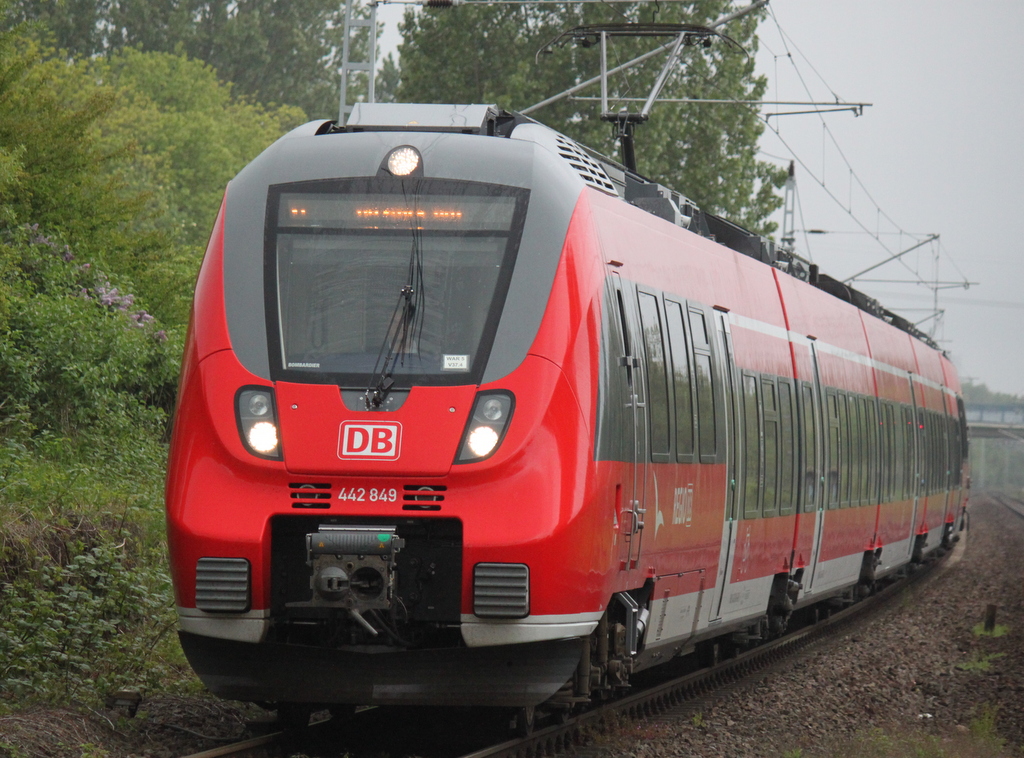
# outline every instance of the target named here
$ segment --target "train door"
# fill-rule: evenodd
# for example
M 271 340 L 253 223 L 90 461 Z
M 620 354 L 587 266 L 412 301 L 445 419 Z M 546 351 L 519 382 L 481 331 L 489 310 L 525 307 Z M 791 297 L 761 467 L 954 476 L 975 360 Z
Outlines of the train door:
M 805 593 L 813 592 L 816 570 L 818 566 L 828 499 L 828 492 L 833 483 L 826 481 L 826 476 L 818 472 L 827 472 L 830 468 L 825 458 L 828 447 L 827 442 L 830 438 L 829 417 L 825 409 L 825 394 L 821 386 L 816 341 L 812 339 L 809 343 L 813 374 L 813 387 L 804 387 L 802 411 L 805 415 L 802 423 L 805 437 L 813 435 L 813 440 L 804 444 L 804 456 L 814 459 L 805 463 L 805 470 L 812 479 L 805 482 L 805 512 L 813 512 L 815 521 L 811 554 L 809 562 L 810 568 L 809 576 L 805 583 Z
M 944 464 L 940 470 L 944 471 L 943 484 L 944 501 L 943 516 L 943 524 L 949 523 L 954 509 L 954 503 L 959 495 L 955 473 L 954 446 L 957 442 L 955 433 L 949 412 L 949 400 L 943 385 L 942 401 L 943 411 L 940 421 L 939 431 L 942 444 L 942 460 Z M 944 542 L 948 539 L 944 531 Z
M 725 591 L 735 558 L 734 546 L 738 526 L 736 520 L 741 508 L 741 489 L 737 483 L 737 473 L 742 465 L 742 441 L 743 437 L 739 410 L 742 398 L 735 384 L 739 381 L 736 370 L 728 313 L 716 309 L 714 316 L 714 330 L 716 334 L 719 380 L 716 384 L 716 391 L 721 391 L 723 398 L 725 433 L 726 488 L 724 518 L 721 546 L 719 552 L 720 560 L 715 584 L 710 596 L 708 621 L 712 622 L 721 618 L 721 612 Z
M 647 455 L 647 406 L 645 400 L 644 361 L 640 358 L 643 348 L 638 338 L 640 334 L 639 323 L 634 297 L 630 289 L 623 287 L 617 272 L 613 272 L 612 279 L 614 290 L 616 315 L 622 335 L 623 355 L 619 357 L 619 365 L 625 373 L 628 396 L 626 400 L 628 418 L 630 422 L 627 434 L 630 438 L 630 472 L 625 483 L 627 499 L 621 511 L 619 529 L 623 539 L 620 543 L 619 557 L 621 570 L 630 570 L 638 565 L 644 528 L 646 467 Z
M 908 374 L 908 381 L 910 386 L 911 404 L 910 409 L 904 409 L 904 421 L 909 427 L 908 443 L 910 447 L 910 477 L 911 485 L 909 494 L 913 501 L 909 547 L 909 556 L 914 559 L 919 542 L 917 538 L 919 523 L 924 526 L 926 505 L 923 481 L 924 452 L 923 447 L 924 421 L 924 411 L 919 402 L 923 403 L 923 398 L 919 399 L 914 384 L 912 375 Z

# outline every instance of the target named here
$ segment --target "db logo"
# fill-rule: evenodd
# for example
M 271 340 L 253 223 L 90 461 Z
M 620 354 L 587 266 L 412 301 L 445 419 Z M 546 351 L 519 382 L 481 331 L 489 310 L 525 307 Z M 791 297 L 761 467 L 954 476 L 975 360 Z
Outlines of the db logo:
M 339 458 L 382 460 L 397 460 L 400 454 L 401 434 L 401 423 L 384 423 L 343 422 L 340 428 L 339 447 L 338 454 Z

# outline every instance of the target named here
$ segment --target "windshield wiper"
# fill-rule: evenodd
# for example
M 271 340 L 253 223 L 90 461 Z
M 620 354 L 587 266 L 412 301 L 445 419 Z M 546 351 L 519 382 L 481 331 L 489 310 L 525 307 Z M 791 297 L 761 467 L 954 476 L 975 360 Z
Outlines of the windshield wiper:
M 374 371 L 366 392 L 366 400 L 368 407 L 378 408 L 383 404 L 394 385 L 393 372 L 400 356 L 404 356 L 416 316 L 417 306 L 414 298 L 416 291 L 412 285 L 406 285 L 401 288 L 399 300 L 392 315 L 388 331 L 374 367 Z
M 383 342 L 381 346 L 365 396 L 367 408 L 377 409 L 383 405 L 394 384 L 393 372 L 400 359 L 404 363 L 405 355 L 409 352 L 410 342 L 415 339 L 417 354 L 419 350 L 419 335 L 413 336 L 415 331 L 422 331 L 424 298 L 423 256 L 421 230 L 412 228 L 412 244 L 407 279 L 410 283 L 402 287 Z

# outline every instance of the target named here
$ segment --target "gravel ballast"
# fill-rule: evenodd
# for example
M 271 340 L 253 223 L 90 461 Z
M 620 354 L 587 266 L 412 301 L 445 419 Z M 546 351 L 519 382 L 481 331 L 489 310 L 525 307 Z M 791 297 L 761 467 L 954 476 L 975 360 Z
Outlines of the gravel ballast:
M 848 630 L 759 675 L 752 680 L 662 716 L 630 725 L 575 752 L 577 756 L 695 757 L 728 756 L 868 756 L 915 755 L 909 750 L 931 747 L 924 755 L 979 756 L 1021 755 L 1024 748 L 1024 521 L 993 499 L 980 495 L 972 499 L 970 531 L 959 559 Z M 987 604 L 998 605 L 997 636 L 979 635 Z

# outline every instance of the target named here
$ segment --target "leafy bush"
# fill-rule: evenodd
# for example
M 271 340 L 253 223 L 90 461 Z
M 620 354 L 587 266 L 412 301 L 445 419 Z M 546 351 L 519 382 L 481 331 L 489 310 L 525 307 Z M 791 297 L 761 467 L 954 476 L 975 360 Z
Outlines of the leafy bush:
M 67 565 L 46 564 L 27 572 L 3 589 L 0 604 L 0 701 L 22 704 L 27 700 L 94 700 L 125 685 L 155 686 L 164 672 L 153 664 L 154 651 L 176 621 L 169 600 L 169 578 L 157 567 L 164 562 L 156 556 L 145 556 L 145 560 L 131 561 L 125 549 L 125 539 L 116 545 L 108 539 L 101 544 L 76 554 Z
M 8 439 L 26 441 L 44 432 L 73 441 L 86 460 L 113 460 L 120 449 L 138 446 L 141 437 L 159 441 L 173 403 L 180 343 L 158 328 L 152 316 L 91 264 L 77 264 L 71 248 L 41 234 L 36 226 L 9 231 L 1 245 L 8 265 L 4 281 L 7 304 L 6 331 L 0 332 L 0 434 Z

